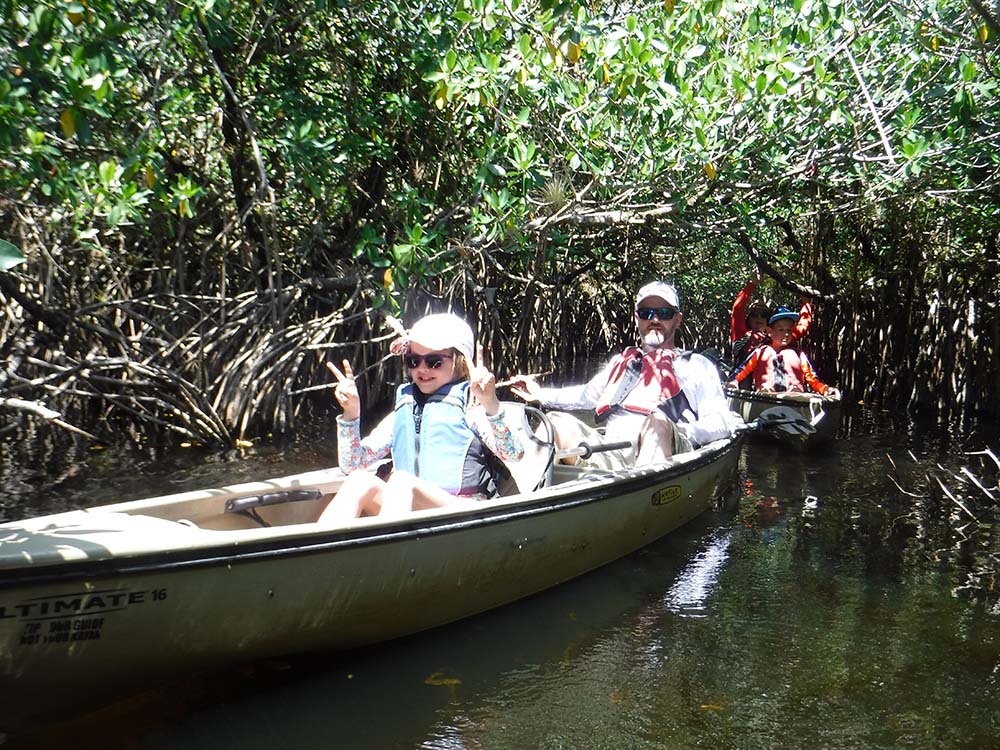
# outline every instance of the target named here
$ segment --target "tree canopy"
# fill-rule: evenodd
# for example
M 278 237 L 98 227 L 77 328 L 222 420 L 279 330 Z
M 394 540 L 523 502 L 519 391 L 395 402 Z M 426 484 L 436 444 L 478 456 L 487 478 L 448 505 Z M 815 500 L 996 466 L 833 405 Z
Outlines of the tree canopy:
M 1 273 L 3 352 L 12 364 L 0 377 L 0 396 L 56 405 L 99 403 L 107 416 L 166 427 L 188 436 L 224 440 L 292 424 L 328 355 L 358 357 L 374 386 L 389 378 L 378 309 L 405 313 L 446 298 L 472 317 L 496 362 L 509 369 L 577 365 L 618 345 L 628 335 L 630 290 L 652 275 L 678 282 L 687 312 L 687 346 L 724 345 L 729 301 L 756 265 L 771 276 L 770 301 L 808 293 L 823 306 L 814 343 L 820 364 L 859 394 L 913 403 L 936 399 L 978 410 L 1000 383 L 1000 322 L 997 315 L 1000 147 L 1000 24 L 995 10 L 980 2 L 728 0 L 623 3 L 472 0 L 368 3 L 201 0 L 187 4 L 133 0 L 0 2 L 0 168 L 2 237 L 22 250 L 29 262 Z

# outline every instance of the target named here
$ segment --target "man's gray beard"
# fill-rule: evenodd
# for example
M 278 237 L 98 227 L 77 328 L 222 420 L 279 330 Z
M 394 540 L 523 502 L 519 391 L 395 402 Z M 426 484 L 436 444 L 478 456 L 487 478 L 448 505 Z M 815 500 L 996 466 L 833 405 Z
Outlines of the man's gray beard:
M 662 331 L 656 330 L 650 330 L 642 339 L 645 346 L 652 348 L 659 348 L 665 341 L 665 337 Z

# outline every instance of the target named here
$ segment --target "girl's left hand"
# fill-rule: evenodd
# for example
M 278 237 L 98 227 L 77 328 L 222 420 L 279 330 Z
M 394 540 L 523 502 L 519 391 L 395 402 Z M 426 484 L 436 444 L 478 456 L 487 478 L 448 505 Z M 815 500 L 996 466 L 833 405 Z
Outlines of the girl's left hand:
M 360 415 L 360 399 L 353 371 L 349 362 L 346 358 L 342 363 L 343 371 L 339 369 L 331 362 L 326 363 L 327 367 L 337 380 L 334 390 L 335 397 L 344 411 L 344 418 L 352 421 L 358 419 Z
M 494 416 L 499 412 L 500 402 L 496 395 L 496 383 L 495 376 L 483 366 L 471 367 L 469 381 L 472 395 L 484 408 L 488 416 Z

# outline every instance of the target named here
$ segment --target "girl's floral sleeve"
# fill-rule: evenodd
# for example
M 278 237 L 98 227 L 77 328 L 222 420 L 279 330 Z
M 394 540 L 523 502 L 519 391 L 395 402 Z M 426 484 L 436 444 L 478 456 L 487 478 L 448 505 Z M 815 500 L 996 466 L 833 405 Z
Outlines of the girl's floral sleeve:
M 360 419 L 347 420 L 337 416 L 338 450 L 339 467 L 346 473 L 368 466 L 390 454 L 392 435 L 392 414 L 390 414 L 363 440 L 360 435 Z
M 504 414 L 502 409 L 497 415 L 491 416 L 485 415 L 485 412 L 480 412 L 481 419 L 477 419 L 476 430 L 486 447 L 500 459 L 506 461 L 516 461 L 521 459 L 525 453 L 522 442 L 510 429 L 504 419 Z M 483 420 L 488 426 L 484 425 Z

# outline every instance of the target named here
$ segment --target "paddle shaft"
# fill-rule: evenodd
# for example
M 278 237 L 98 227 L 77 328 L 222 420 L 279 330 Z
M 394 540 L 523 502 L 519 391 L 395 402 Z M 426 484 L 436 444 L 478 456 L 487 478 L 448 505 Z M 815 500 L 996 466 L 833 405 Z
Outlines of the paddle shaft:
M 523 378 L 537 378 L 551 375 L 553 371 L 549 370 L 544 372 L 532 373 L 522 376 L 514 377 L 499 381 L 495 385 L 497 388 L 509 386 L 514 383 Z
M 581 442 L 577 447 L 560 450 L 556 452 L 554 457 L 557 459 L 569 457 L 580 457 L 585 459 L 590 457 L 594 453 L 615 450 L 624 450 L 632 448 L 632 441 L 620 441 L 611 443 L 591 444 Z

